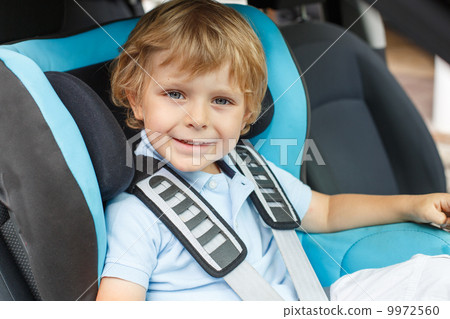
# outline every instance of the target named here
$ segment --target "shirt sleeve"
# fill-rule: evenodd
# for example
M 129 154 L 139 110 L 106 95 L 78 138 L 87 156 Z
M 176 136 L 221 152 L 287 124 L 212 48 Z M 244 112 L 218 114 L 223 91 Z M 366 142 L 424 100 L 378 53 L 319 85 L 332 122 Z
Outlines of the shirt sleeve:
M 102 277 L 113 277 L 123 279 L 140 285 L 147 289 L 149 284 L 149 280 L 156 265 L 158 252 L 161 242 L 158 219 L 140 200 L 133 195 L 125 193 L 122 193 L 107 204 L 106 211 L 106 221 L 108 248 Z
M 288 172 L 278 167 L 270 161 L 266 161 L 283 189 L 298 215 L 301 221 L 305 215 L 309 208 L 312 196 L 312 192 L 309 186 L 305 184 Z

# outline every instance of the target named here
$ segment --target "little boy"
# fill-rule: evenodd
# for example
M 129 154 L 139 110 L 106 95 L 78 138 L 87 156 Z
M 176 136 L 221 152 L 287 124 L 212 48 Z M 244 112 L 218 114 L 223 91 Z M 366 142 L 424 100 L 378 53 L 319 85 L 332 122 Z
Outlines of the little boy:
M 128 126 L 142 129 L 142 141 L 136 150 L 136 155 L 147 155 L 165 161 L 210 203 L 243 240 L 248 250 L 247 260 L 285 300 L 298 300 L 291 280 L 274 240 L 271 230 L 260 218 L 249 197 L 254 187 L 250 181 L 237 172 L 232 178 L 223 173 L 217 164 L 234 148 L 241 134 L 247 132 L 250 124 L 257 120 L 267 84 L 267 74 L 263 49 L 255 33 L 246 21 L 233 9 L 209 0 L 177 0 L 164 3 L 143 17 L 131 34 L 115 64 L 112 76 L 112 86 L 114 101 L 128 109 Z M 100 300 L 240 300 L 223 279 L 214 278 L 207 274 L 166 227 L 141 201 L 131 194 L 123 193 L 110 202 L 107 207 L 108 251 L 98 295 Z M 371 196 L 350 194 L 330 196 L 315 192 L 288 173 L 269 163 L 271 169 L 276 176 L 302 221 L 302 228 L 309 232 L 331 232 L 364 226 L 409 221 L 442 224 L 449 222 L 450 198 L 447 194 L 435 194 L 420 196 Z M 331 295 L 340 299 L 339 291 Z

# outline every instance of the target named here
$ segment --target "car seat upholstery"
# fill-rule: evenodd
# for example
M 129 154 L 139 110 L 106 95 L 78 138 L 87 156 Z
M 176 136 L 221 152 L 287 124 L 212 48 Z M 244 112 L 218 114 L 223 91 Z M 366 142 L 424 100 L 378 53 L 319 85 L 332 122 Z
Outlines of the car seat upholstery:
M 391 194 L 420 194 L 434 192 L 446 192 L 446 181 L 443 165 L 433 140 L 422 118 L 406 94 L 388 70 L 383 60 L 366 44 L 350 32 L 343 34 L 345 29 L 326 23 L 309 22 L 283 27 L 282 31 L 301 67 L 308 87 L 311 110 L 311 126 L 310 137 L 317 146 L 326 165 L 321 165 L 316 161 L 305 161 L 306 180 L 313 189 L 329 194 L 344 193 Z
M 71 130 L 77 130 L 75 125 L 64 121 L 55 111 L 51 95 L 49 100 L 43 100 L 42 93 L 52 88 L 44 78 L 39 78 L 39 68 L 34 69 L 25 61 L 11 63 L 7 56 L 12 51 L 6 52 L 2 51 L 2 59 L 0 75 L 2 81 L 1 108 L 1 142 L 2 147 L 1 168 L 1 201 L 8 211 L 8 216 L 4 220 L 2 235 L 22 269 L 36 299 L 66 295 L 62 286 L 60 291 L 53 287 L 55 282 L 66 282 L 71 285 L 77 286 L 84 276 L 96 276 L 96 270 L 91 267 L 97 259 L 96 250 L 89 249 L 95 236 L 92 226 L 93 222 L 89 208 L 77 182 L 72 176 L 72 172 L 83 160 L 91 165 L 87 153 L 79 152 L 72 140 L 61 141 L 46 123 L 52 120 L 62 134 L 71 134 Z M 82 267 L 67 263 L 70 259 L 69 255 L 87 261 L 88 267 Z M 69 152 L 72 164 L 67 166 L 61 147 Z M 81 230 L 82 238 L 76 238 Z M 36 106 L 45 105 L 46 110 Z M 52 288 L 47 290 L 49 282 Z
M 446 192 L 446 184 L 443 166 L 434 142 L 423 120 L 406 94 L 388 70 L 384 61 L 365 43 L 350 32 L 345 33 L 343 28 L 327 23 L 305 22 L 281 28 L 282 32 L 303 71 L 302 75 L 307 85 L 310 102 L 311 122 L 309 138 L 314 142 L 325 165 L 321 165 L 316 158 L 304 162 L 304 179 L 313 189 L 327 194 L 348 193 L 383 194 L 420 194 L 432 192 Z M 436 254 L 439 250 L 449 253 L 449 235 L 427 226 L 404 223 L 393 225 L 370 227 L 333 234 L 303 236 L 305 247 L 321 246 L 317 253 L 310 256 L 313 265 L 320 265 L 325 271 L 319 275 L 324 285 L 329 285 L 342 275 L 366 268 L 381 267 L 406 260 L 416 253 Z M 365 258 L 357 258 L 358 254 Z
M 0 237 L 0 274 L 8 280 L 0 283 L 0 297 L 5 299 L 86 300 L 94 299 L 106 252 L 106 239 L 103 211 L 104 202 L 128 186 L 133 172 L 126 158 L 126 146 L 123 130 L 123 114 L 115 113 L 115 122 L 108 109 L 114 109 L 108 97 L 107 65 L 118 53 L 118 45 L 123 43 L 138 20 L 132 19 L 113 23 L 85 32 L 62 38 L 30 40 L 0 47 L 0 79 L 4 84 L 0 90 L 0 143 L 3 155 L 0 159 L 0 214 L 0 225 L 7 225 L 16 238 Z M 267 57 L 269 76 L 269 90 L 264 103 L 264 115 L 248 137 L 264 156 L 296 176 L 300 175 L 299 155 L 301 157 L 308 124 L 308 106 L 306 93 L 294 61 L 276 26 L 261 11 L 246 6 L 232 5 L 249 19 L 262 41 Z M 351 264 L 356 259 L 364 259 L 374 243 L 366 240 L 364 245 L 356 245 L 360 241 L 359 232 L 347 231 L 343 235 L 346 239 L 341 247 L 332 247 L 332 254 L 323 251 L 315 243 L 318 239 L 306 234 L 300 234 L 306 250 L 323 285 L 328 285 L 342 275 L 341 266 L 329 258 Z M 406 223 L 407 228 L 428 245 L 434 253 L 448 252 L 448 237 L 440 231 Z M 382 233 L 384 229 L 382 225 L 378 230 L 363 230 L 373 234 Z M 398 230 L 391 228 L 385 232 L 397 237 Z M 404 241 L 410 240 L 409 234 L 400 234 L 399 238 Z M 127 137 L 133 141 L 135 132 L 129 131 Z M 19 243 L 19 249 L 12 249 L 12 243 Z M 23 278 L 16 283 L 13 278 Z M 282 143 L 287 139 L 289 147 Z
M 99 28 L 75 36 L 56 39 L 31 40 L 0 48 L 0 76 L 3 84 L 0 96 L 1 106 L 2 153 L 1 162 L 1 202 L 7 209 L 7 215 L 2 220 L 2 226 L 14 231 L 2 231 L 2 238 L 20 269 L 34 299 L 53 300 L 95 299 L 98 276 L 102 269 L 106 245 L 103 210 L 103 202 L 116 193 L 113 189 L 100 190 L 99 183 L 110 187 L 112 181 L 125 179 L 118 191 L 124 190 L 127 186 L 126 174 L 121 175 L 116 167 L 107 167 L 108 163 L 124 166 L 125 153 L 121 148 L 118 154 L 107 147 L 121 144 L 111 134 L 114 128 L 106 127 L 115 121 L 105 121 L 105 116 L 94 108 L 78 115 L 97 120 L 96 127 L 101 122 L 108 133 L 102 134 L 94 127 L 76 125 L 74 118 L 66 108 L 63 101 L 66 97 L 78 107 L 91 103 L 93 97 L 88 94 L 78 95 L 75 87 L 65 84 L 63 90 L 58 89 L 63 79 L 56 77 L 54 90 L 43 72 L 76 70 L 86 66 L 108 61 L 117 55 L 117 45 Z M 104 27 L 119 41 L 123 42 L 136 23 L 136 19 L 123 21 Z M 95 159 L 89 153 L 86 146 L 97 152 L 106 151 L 101 165 L 94 171 Z M 20 295 L 14 295 L 10 292 L 10 299 L 23 299 Z M 107 178 L 105 184 L 97 180 L 102 176 Z M 90 138 L 81 135 L 90 129 Z M 4 285 L 5 291 L 11 291 L 9 283 Z

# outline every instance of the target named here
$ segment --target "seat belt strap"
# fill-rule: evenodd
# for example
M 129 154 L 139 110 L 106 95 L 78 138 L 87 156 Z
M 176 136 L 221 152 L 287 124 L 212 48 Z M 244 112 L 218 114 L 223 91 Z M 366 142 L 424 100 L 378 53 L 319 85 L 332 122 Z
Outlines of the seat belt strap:
M 222 277 L 237 294 L 244 300 L 283 300 L 280 296 L 251 265 L 244 260 L 248 251 L 240 238 L 209 203 L 169 166 L 160 165 L 160 162 L 150 157 L 139 157 L 137 162 L 141 163 L 144 172 L 137 173 L 131 187 L 128 191 L 136 196 L 163 222 L 207 273 L 214 277 Z
M 298 296 L 301 301 L 327 301 L 329 300 L 305 252 L 295 231 L 296 230 L 282 230 L 272 229 L 275 239 L 279 249 L 292 280 Z
M 328 299 L 311 265 L 296 233 L 295 229 L 300 226 L 300 220 L 289 200 L 265 161 L 260 154 L 256 152 L 251 144 L 241 140 L 234 150 L 230 152 L 230 157 L 240 172 L 255 184 L 255 190 L 251 196 L 254 204 L 263 219 L 268 225 L 272 227 L 273 234 L 292 280 L 300 300 L 318 300 L 323 301 Z
M 245 260 L 228 274 L 223 277 L 229 286 L 239 295 L 242 300 L 253 301 L 283 301 L 283 299 L 263 277 Z

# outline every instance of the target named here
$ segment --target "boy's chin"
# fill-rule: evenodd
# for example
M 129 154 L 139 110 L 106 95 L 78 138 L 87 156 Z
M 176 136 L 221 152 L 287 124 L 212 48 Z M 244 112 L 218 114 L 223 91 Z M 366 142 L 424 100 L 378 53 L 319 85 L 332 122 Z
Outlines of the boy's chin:
M 213 174 L 220 173 L 220 171 L 215 163 L 215 162 L 206 163 L 202 163 L 197 165 L 192 163 L 183 163 L 171 162 L 174 168 L 175 168 L 180 171 L 187 172 L 192 172 L 201 171 Z

